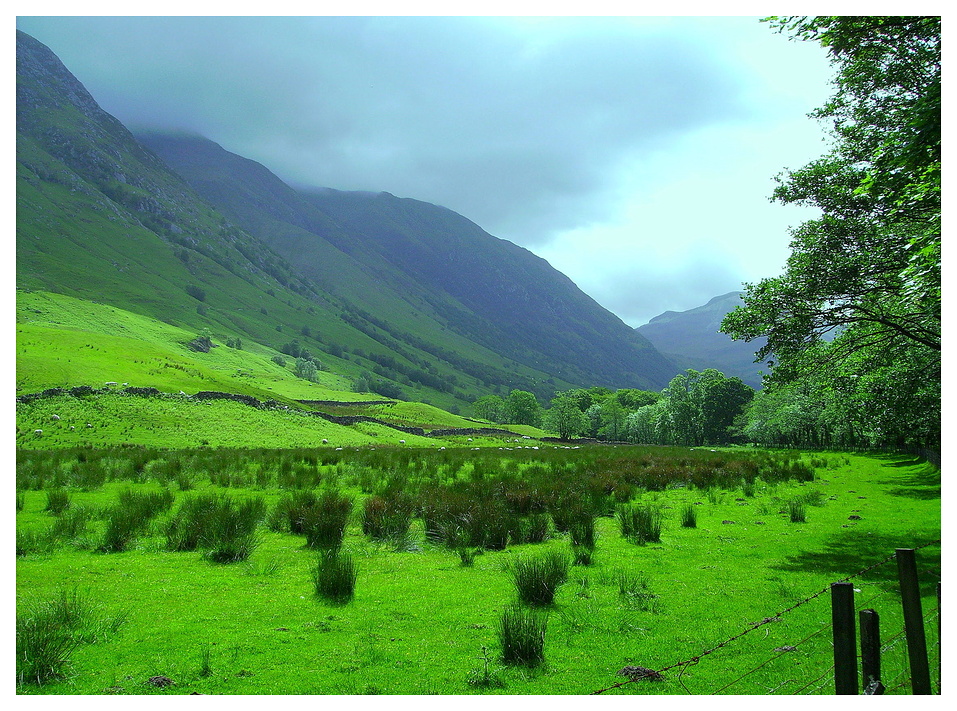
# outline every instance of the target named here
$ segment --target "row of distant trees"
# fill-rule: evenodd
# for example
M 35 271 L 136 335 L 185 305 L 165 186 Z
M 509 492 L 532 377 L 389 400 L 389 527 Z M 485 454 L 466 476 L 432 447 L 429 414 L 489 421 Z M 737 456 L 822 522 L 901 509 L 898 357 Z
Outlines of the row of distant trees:
M 547 408 L 543 408 L 532 393 L 515 389 L 505 398 L 495 395 L 480 397 L 473 405 L 474 415 L 496 423 L 534 425 L 555 433 L 563 439 L 585 437 L 609 441 L 625 441 L 638 443 L 691 445 L 731 443 L 742 439 L 741 415 L 754 396 L 754 390 L 737 378 L 729 378 L 713 368 L 702 371 L 688 370 L 672 379 L 667 388 L 660 392 L 631 389 L 612 390 L 602 387 L 568 390 L 556 394 Z

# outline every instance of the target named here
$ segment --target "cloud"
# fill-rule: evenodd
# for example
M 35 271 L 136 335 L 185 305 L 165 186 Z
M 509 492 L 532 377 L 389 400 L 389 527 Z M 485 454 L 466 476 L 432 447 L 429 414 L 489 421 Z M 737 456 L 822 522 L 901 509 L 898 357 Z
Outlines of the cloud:
M 613 18 L 552 18 L 533 22 L 501 18 L 134 18 L 39 18 L 34 21 L 55 36 L 54 48 L 107 109 L 129 124 L 153 128 L 181 128 L 205 134 L 228 149 L 259 160 L 290 182 L 339 188 L 383 190 L 442 204 L 471 218 L 493 233 L 532 246 L 548 241 L 553 230 L 583 225 L 606 213 L 620 166 L 650 149 L 660 149 L 681 132 L 741 113 L 739 81 L 702 32 L 655 21 L 623 21 Z
M 788 228 L 807 214 L 767 203 L 773 175 L 787 166 L 798 167 L 822 152 L 819 129 L 804 116 L 829 94 L 827 64 L 823 50 L 813 43 L 790 42 L 751 18 L 273 17 L 19 17 L 17 26 L 51 47 L 104 108 L 132 127 L 189 130 L 262 163 L 292 185 L 380 191 L 437 203 L 463 214 L 493 234 L 533 249 L 633 326 L 663 311 L 696 307 L 714 296 L 779 271 L 787 256 Z

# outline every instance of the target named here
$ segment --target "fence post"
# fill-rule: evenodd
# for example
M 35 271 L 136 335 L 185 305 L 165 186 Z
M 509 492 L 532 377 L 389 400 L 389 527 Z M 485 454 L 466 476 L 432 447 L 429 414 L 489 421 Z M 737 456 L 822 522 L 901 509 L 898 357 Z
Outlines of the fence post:
M 879 684 L 881 679 L 879 617 L 878 613 L 872 609 L 866 609 L 859 612 L 859 620 L 861 643 L 862 677 L 862 684 L 865 689 L 878 688 L 872 684 Z
M 896 554 L 901 591 L 904 621 L 910 666 L 912 691 L 914 695 L 931 695 L 931 688 L 927 649 L 923 623 L 922 609 L 914 549 L 896 549 Z
M 859 691 L 857 673 L 856 639 L 853 594 L 853 583 L 831 583 L 833 639 L 835 670 L 835 693 L 839 695 L 858 695 Z

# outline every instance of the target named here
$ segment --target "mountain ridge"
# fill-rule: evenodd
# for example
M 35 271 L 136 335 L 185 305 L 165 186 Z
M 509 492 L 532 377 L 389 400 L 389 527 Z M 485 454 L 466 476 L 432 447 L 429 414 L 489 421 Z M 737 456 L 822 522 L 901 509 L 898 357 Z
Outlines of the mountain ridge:
M 656 316 L 636 330 L 646 337 L 659 351 L 671 357 L 680 367 L 701 370 L 712 367 L 731 377 L 738 377 L 751 387 L 760 388 L 762 380 L 762 364 L 753 362 L 755 354 L 763 344 L 762 338 L 749 343 L 734 340 L 719 330 L 725 315 L 743 303 L 741 299 L 742 291 L 733 291 L 712 298 L 705 304 L 682 312 L 666 311 Z
M 490 235 L 452 210 L 384 193 L 363 194 L 319 189 L 306 193 L 284 184 L 265 167 L 237 156 L 245 168 L 237 178 L 224 163 L 201 159 L 204 180 L 187 182 L 188 165 L 162 157 L 106 112 L 45 45 L 17 31 L 17 288 L 49 291 L 107 303 L 198 332 L 207 327 L 219 339 L 244 337 L 273 349 L 306 347 L 347 380 L 389 381 L 409 396 L 459 408 L 479 395 L 516 388 L 529 390 L 546 400 L 555 390 L 582 385 L 661 387 L 675 370 L 672 363 L 538 256 Z M 384 255 L 398 260 L 417 251 L 442 258 L 397 269 Z M 478 265 L 492 285 L 483 292 L 481 281 L 464 279 L 461 270 Z M 425 227 L 437 228 L 445 236 L 428 240 L 421 236 Z M 532 283 L 543 273 L 551 279 L 548 289 Z M 306 270 L 301 259 L 305 250 L 317 257 Z M 474 245 L 495 245 L 495 260 Z M 516 270 L 507 260 L 518 261 L 527 272 Z M 229 214 L 217 206 L 229 199 Z

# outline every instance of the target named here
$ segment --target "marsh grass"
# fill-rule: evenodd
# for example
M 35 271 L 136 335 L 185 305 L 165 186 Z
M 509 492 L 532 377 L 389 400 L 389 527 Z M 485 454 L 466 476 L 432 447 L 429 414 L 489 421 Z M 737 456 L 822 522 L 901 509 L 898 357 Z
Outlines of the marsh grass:
M 16 677 L 18 684 L 31 684 L 42 685 L 54 680 L 64 678 L 70 663 L 70 656 L 80 642 L 71 632 L 60 624 L 51 610 L 39 608 L 16 617 Z
M 553 550 L 540 554 L 520 557 L 512 561 L 508 567 L 515 588 L 520 600 L 531 605 L 549 605 L 553 603 L 557 588 L 568 580 L 569 558 L 564 552 Z
M 18 557 L 30 555 L 51 553 L 56 549 L 57 539 L 51 535 L 51 529 L 40 531 L 32 529 L 25 529 L 17 528 L 15 536 L 16 540 L 16 554 Z
M 91 509 L 80 506 L 73 506 L 59 515 L 50 529 L 50 535 L 55 539 L 68 541 L 83 537 L 87 534 L 89 524 L 93 519 L 95 514 Z
M 256 529 L 265 514 L 266 507 L 263 498 L 253 497 L 237 502 L 223 495 L 214 507 L 207 512 L 199 544 L 208 560 L 218 563 L 232 563 L 247 560 L 259 545 L 259 539 Z
M 572 543 L 571 547 L 574 565 L 583 566 L 588 566 L 593 563 L 594 555 L 594 547 L 583 546 Z
M 533 544 L 545 542 L 553 536 L 554 528 L 549 514 L 542 512 L 537 512 L 523 518 L 520 524 L 520 532 L 519 537 L 521 542 Z
M 353 598 L 358 574 L 357 568 L 350 553 L 337 549 L 326 549 L 319 552 L 312 573 L 315 595 L 337 603 L 344 603 Z
M 506 664 L 532 667 L 540 665 L 544 660 L 545 635 L 547 628 L 548 618 L 547 613 L 516 604 L 505 609 L 501 615 L 497 629 L 502 661 Z

